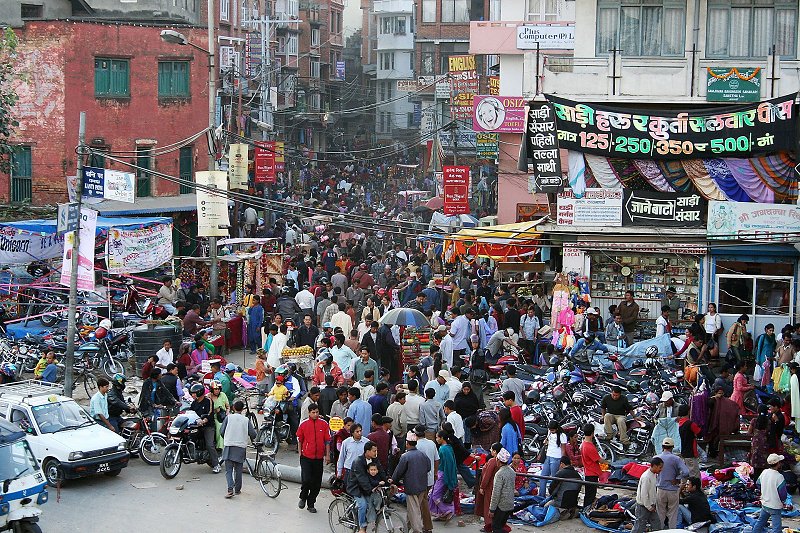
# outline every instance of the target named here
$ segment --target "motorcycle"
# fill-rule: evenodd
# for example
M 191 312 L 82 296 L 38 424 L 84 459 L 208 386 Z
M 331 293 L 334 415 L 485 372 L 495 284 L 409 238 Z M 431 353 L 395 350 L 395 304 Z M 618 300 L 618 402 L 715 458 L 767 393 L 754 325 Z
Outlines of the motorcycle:
M 135 414 L 133 415 L 124 417 L 120 425 L 120 435 L 126 439 L 126 447 L 129 453 L 134 454 L 138 453 L 144 462 L 149 465 L 154 466 L 160 464 L 162 455 L 169 443 L 167 436 L 162 433 L 150 431 L 149 420 Z
M 125 375 L 125 363 L 133 353 L 130 344 L 130 330 L 126 328 L 109 339 L 110 331 L 102 327 L 95 331 L 94 340 L 87 342 L 79 347 L 77 351 L 80 355 L 90 361 L 93 368 L 100 369 L 110 378 L 118 373 Z
M 265 415 L 264 420 L 257 434 L 256 441 L 262 443 L 267 453 L 274 454 L 278 451 L 280 441 L 284 441 L 289 437 L 290 429 L 289 423 L 284 420 L 282 410 L 277 406 Z
M 144 316 L 153 319 L 167 319 L 170 315 L 163 305 L 157 304 L 153 299 L 147 298 L 141 303 L 140 307 L 143 311 Z
M 169 437 L 171 442 L 165 448 L 160 460 L 160 473 L 166 479 L 172 479 L 178 474 L 183 464 L 203 464 L 208 463 L 210 456 L 209 452 L 206 448 L 202 432 L 202 426 L 197 425 L 199 418 L 197 414 L 192 411 L 186 411 L 175 418 L 169 428 Z

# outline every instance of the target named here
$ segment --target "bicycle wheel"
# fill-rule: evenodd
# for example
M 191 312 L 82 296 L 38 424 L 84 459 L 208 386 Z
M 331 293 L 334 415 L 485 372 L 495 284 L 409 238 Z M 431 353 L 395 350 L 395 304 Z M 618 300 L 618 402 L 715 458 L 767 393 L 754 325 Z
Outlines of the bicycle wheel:
M 97 381 L 95 376 L 89 371 L 85 371 L 83 375 L 83 382 L 85 391 L 90 400 L 94 394 L 98 391 Z
M 350 507 L 352 502 L 344 498 L 338 497 L 331 502 L 328 511 L 329 527 L 333 533 L 350 533 L 358 530 L 357 519 L 355 521 Z
M 276 463 L 267 457 L 260 457 L 256 464 L 254 475 L 258 481 L 264 493 L 271 498 L 277 498 L 281 491 L 282 487 L 280 473 Z
M 168 444 L 167 439 L 162 435 L 157 433 L 153 433 L 142 438 L 139 449 L 140 455 L 144 462 L 151 466 L 155 466 L 160 464 L 161 457 Z
M 405 519 L 398 511 L 393 508 L 389 508 L 384 511 L 378 513 L 377 522 L 377 527 L 376 531 L 390 533 L 405 533 Z
M 256 413 L 252 412 L 248 412 L 246 416 L 254 428 L 258 428 L 258 422 L 257 418 Z
M 276 454 L 279 447 L 279 441 L 273 427 L 263 427 L 259 429 L 256 440 L 264 444 L 265 452 L 272 455 Z

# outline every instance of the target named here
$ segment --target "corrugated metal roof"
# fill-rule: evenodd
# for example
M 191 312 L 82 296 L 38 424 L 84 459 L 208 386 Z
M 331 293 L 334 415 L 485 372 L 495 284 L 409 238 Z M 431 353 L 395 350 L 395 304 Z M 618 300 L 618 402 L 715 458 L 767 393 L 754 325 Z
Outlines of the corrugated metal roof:
M 98 210 L 101 215 L 108 216 L 138 215 L 151 214 L 161 214 L 163 215 L 175 212 L 187 212 L 196 210 L 196 194 L 193 193 L 174 196 L 169 196 L 147 197 L 137 198 L 134 204 L 123 202 L 107 200 L 91 207 Z

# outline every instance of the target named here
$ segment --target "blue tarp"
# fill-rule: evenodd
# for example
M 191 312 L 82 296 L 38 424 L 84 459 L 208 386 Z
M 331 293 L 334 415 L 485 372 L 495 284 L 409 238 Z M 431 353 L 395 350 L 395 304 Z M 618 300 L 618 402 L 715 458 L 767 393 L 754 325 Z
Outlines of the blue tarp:
M 98 217 L 97 222 L 97 233 L 100 234 L 110 228 L 123 228 L 130 229 L 142 227 L 147 227 L 156 224 L 167 224 L 172 223 L 172 219 L 168 217 Z M 35 233 L 54 234 L 57 232 L 57 222 L 55 219 L 49 220 L 35 219 L 25 221 L 0 223 L 1 227 L 12 227 L 17 229 Z

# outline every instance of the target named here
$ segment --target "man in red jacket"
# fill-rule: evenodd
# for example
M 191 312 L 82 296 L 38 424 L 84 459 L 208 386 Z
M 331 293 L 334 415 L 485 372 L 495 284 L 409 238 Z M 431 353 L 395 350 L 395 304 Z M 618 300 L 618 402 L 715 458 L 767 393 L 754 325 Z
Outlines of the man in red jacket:
M 309 418 L 300 424 L 296 433 L 300 448 L 301 485 L 300 498 L 298 506 L 302 510 L 307 504 L 309 513 L 316 513 L 315 503 L 321 487 L 324 463 L 328 462 L 329 453 L 330 431 L 328 423 L 319 418 L 319 406 L 315 403 L 311 403 L 308 408 Z
M 520 435 L 525 436 L 525 427 L 524 416 L 521 407 L 516 404 L 514 391 L 506 391 L 503 395 L 503 402 L 504 406 L 508 407 L 510 411 L 512 421 L 518 426 Z

